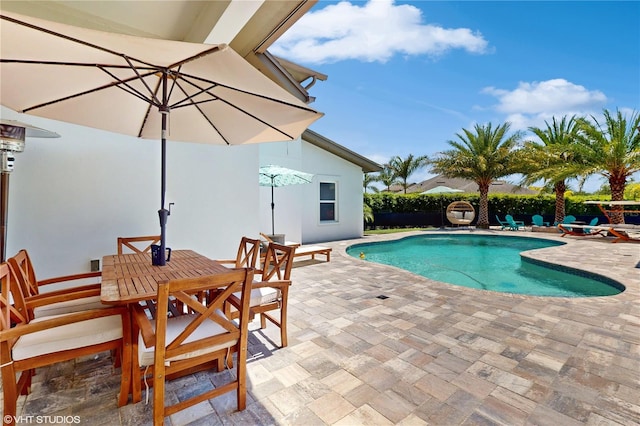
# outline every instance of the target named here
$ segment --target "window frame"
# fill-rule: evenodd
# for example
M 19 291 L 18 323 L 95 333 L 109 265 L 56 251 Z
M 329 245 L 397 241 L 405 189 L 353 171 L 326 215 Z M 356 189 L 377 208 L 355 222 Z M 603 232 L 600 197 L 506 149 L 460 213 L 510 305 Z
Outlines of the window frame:
M 339 222 L 338 217 L 338 182 L 334 180 L 320 180 L 318 186 L 318 220 L 320 225 L 329 224 L 334 224 Z M 323 184 L 332 184 L 334 188 L 332 200 L 326 200 L 322 199 L 322 189 Z M 333 204 L 333 219 L 322 219 L 322 211 L 321 206 L 324 204 Z

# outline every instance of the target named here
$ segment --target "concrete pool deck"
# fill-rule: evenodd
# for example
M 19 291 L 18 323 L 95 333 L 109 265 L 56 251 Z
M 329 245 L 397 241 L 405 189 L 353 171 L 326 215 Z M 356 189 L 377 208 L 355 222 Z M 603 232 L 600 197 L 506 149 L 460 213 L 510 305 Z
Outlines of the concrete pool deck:
M 351 244 L 395 239 L 421 232 L 373 236 L 322 244 L 333 248 L 331 262 L 299 260 L 293 270 L 289 304 L 289 347 L 278 349 L 278 329 L 271 325 L 260 331 L 256 320 L 251 327 L 248 370 L 248 406 L 244 412 L 236 412 L 233 394 L 208 401 L 165 419 L 165 424 L 298 425 L 424 425 L 596 425 L 640 425 L 640 268 L 640 245 L 596 237 L 565 237 L 554 234 L 508 231 L 454 230 L 433 232 L 482 233 L 550 238 L 568 243 L 562 246 L 536 250 L 534 258 L 606 276 L 624 284 L 627 290 L 616 296 L 570 299 L 512 295 L 465 288 L 432 281 L 408 272 L 346 256 L 346 248 Z M 18 401 L 23 416 L 77 416 L 83 425 L 151 425 L 151 407 L 143 402 L 116 408 L 119 375 L 107 354 L 38 370 L 31 395 Z M 166 397 L 179 398 L 193 387 L 210 386 L 220 373 L 201 373 L 170 382 Z

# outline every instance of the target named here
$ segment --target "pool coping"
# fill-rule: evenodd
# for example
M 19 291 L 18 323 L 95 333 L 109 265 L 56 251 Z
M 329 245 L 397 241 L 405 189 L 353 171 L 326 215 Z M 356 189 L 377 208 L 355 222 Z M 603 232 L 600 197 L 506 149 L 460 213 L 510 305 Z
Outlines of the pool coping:
M 340 254 L 355 261 L 360 260 L 348 254 L 347 249 L 351 246 L 364 243 L 399 240 L 411 236 L 429 234 L 440 234 L 451 235 L 452 233 L 465 234 L 506 236 L 515 238 L 524 237 L 550 240 L 565 243 L 557 246 L 530 250 L 521 253 L 522 257 L 544 264 L 574 271 L 584 272 L 589 276 L 602 277 L 624 286 L 625 290 L 618 294 L 609 296 L 597 296 L 564 298 L 570 300 L 595 300 L 600 299 L 625 301 L 640 301 L 640 270 L 637 266 L 640 261 L 640 252 L 637 245 L 630 243 L 613 243 L 613 238 L 597 236 L 593 237 L 563 237 L 559 234 L 544 233 L 527 231 L 508 231 L 492 229 L 460 228 L 450 228 L 418 231 L 412 231 L 387 234 L 370 235 L 357 239 L 340 241 L 337 248 Z M 558 298 L 558 296 L 539 296 L 500 292 L 464 287 L 471 291 L 494 293 L 510 297 L 534 298 L 539 299 Z M 385 267 L 394 268 L 424 279 L 446 285 L 455 285 L 434 280 L 391 265 L 376 264 Z M 608 259 L 603 260 L 601 250 L 607 250 Z

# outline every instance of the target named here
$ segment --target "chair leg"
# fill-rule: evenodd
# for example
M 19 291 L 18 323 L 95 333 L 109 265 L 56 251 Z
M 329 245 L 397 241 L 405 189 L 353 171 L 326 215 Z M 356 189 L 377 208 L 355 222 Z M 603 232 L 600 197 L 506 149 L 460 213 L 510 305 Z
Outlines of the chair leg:
M 260 316 L 261 329 L 265 329 L 266 327 L 266 317 L 264 313 L 261 313 Z
M 153 382 L 154 387 L 153 396 L 153 418 L 154 426 L 164 425 L 165 409 L 164 405 L 165 383 L 164 365 L 159 366 L 153 366 L 158 368 L 159 371 L 154 371 L 154 378 Z
M 281 332 L 281 341 L 282 347 L 286 347 L 288 345 L 287 330 L 287 318 L 288 296 L 288 287 L 284 287 L 282 290 L 282 297 L 280 309 L 280 321 L 279 325 Z
M 246 372 L 247 350 L 246 345 L 243 349 L 242 346 L 238 352 L 236 374 L 237 372 L 237 397 L 238 411 L 243 411 L 246 407 Z
M 3 405 L 3 425 L 9 424 L 10 425 L 15 424 L 14 420 L 17 412 L 17 398 L 18 396 L 15 371 L 12 364 L 2 366 Z M 26 371 L 25 373 L 30 373 Z
M 121 375 L 121 385 L 119 397 L 118 406 L 121 407 L 127 404 L 130 392 L 133 397 L 132 376 L 132 355 L 131 332 L 131 328 L 127 326 L 123 331 L 123 344 L 121 350 L 116 352 L 120 353 Z M 138 380 L 138 388 L 141 386 Z

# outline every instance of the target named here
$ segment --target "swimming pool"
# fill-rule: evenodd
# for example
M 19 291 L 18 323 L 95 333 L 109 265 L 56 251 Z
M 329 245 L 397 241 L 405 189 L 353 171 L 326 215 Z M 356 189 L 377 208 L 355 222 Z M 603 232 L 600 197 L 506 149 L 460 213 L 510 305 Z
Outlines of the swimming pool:
M 395 266 L 437 281 L 478 289 L 539 296 L 578 297 L 608 296 L 618 294 L 625 290 L 623 285 L 603 277 L 565 268 L 561 268 L 521 258 L 520 252 L 561 245 L 565 243 L 536 238 L 483 235 L 457 235 L 433 234 L 406 237 L 398 240 L 354 245 L 346 249 L 349 255 L 357 257 L 363 252 L 366 261 Z

